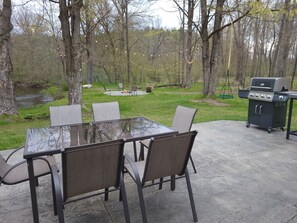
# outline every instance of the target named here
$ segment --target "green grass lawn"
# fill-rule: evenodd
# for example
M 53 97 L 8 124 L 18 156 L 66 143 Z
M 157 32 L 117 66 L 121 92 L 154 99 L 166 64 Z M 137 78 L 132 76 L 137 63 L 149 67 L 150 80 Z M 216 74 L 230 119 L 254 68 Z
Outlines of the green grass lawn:
M 119 101 L 121 116 L 123 118 L 127 117 L 144 116 L 151 119 L 166 125 L 170 125 L 177 105 L 181 105 L 199 109 L 194 119 L 194 123 L 204 122 L 216 120 L 240 120 L 244 121 L 247 119 L 248 99 L 241 99 L 237 96 L 237 92 L 234 92 L 234 99 L 222 99 L 218 97 L 203 99 L 201 93 L 201 84 L 196 84 L 190 89 L 180 89 L 176 87 L 154 88 L 151 94 L 140 96 L 113 96 L 105 95 L 103 87 L 96 83 L 91 89 L 83 89 L 83 104 L 85 105 L 83 109 L 83 121 L 86 122 L 92 121 L 92 113 L 91 104 L 100 102 Z M 66 98 L 43 105 L 41 105 L 31 108 L 25 108 L 19 109 L 19 115 L 11 116 L 4 115 L 0 116 L 0 139 L 0 150 L 15 148 L 25 144 L 26 134 L 26 129 L 29 128 L 50 126 L 49 115 L 49 106 L 63 105 L 67 105 L 67 99 Z

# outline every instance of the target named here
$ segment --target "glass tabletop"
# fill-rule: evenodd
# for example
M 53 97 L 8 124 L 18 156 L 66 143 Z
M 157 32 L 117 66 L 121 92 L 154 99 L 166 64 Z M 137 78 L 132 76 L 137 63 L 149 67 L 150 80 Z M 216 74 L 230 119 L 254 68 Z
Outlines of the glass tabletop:
M 69 125 L 53 127 L 27 129 L 27 133 L 26 144 L 24 152 L 24 158 L 31 158 L 43 155 L 48 155 L 60 153 L 64 148 L 74 146 L 103 142 L 120 139 L 124 139 L 127 141 L 135 141 L 166 134 L 172 134 L 176 132 L 168 127 L 167 127 L 156 122 L 143 117 L 134 117 L 136 118 L 120 119 L 107 121 L 86 123 L 74 125 Z

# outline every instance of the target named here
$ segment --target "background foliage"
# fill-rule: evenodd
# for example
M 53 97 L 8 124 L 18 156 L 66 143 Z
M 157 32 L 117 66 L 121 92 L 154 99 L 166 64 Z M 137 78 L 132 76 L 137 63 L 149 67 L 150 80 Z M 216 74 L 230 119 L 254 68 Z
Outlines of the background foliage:
M 218 62 L 217 77 L 217 84 L 225 77 L 228 71 L 232 83 L 246 87 L 249 83 L 249 78 L 255 76 L 287 76 L 293 78 L 296 72 L 297 60 L 297 47 L 296 2 L 288 0 L 284 1 L 266 1 L 226 1 L 224 6 L 223 23 L 234 21 L 248 9 L 252 9 L 248 15 L 233 25 L 221 30 L 221 37 Z M 14 69 L 14 82 L 26 84 L 54 84 L 59 85 L 65 81 L 64 72 L 64 59 L 57 5 L 44 0 L 40 7 L 33 7 L 29 3 L 21 7 L 15 7 L 13 15 L 14 29 L 12 37 L 13 52 L 12 57 Z M 149 8 L 151 3 L 144 1 L 129 1 L 129 20 L 127 25 L 129 30 L 129 51 L 131 59 L 132 84 L 164 83 L 171 84 L 180 82 L 181 76 L 182 50 L 181 42 L 186 30 L 178 29 L 169 30 L 162 28 L 156 18 L 151 18 Z M 84 43 L 83 52 L 83 68 L 84 82 L 87 82 L 87 63 L 92 60 L 94 80 L 106 83 L 127 82 L 127 70 L 126 59 L 127 51 L 123 46 L 125 40 L 123 24 L 121 20 L 120 2 L 107 0 L 95 1 L 89 0 L 84 3 L 90 7 L 84 7 L 82 14 L 82 28 L 81 39 Z M 199 34 L 199 30 L 195 29 L 193 33 L 195 48 L 193 61 L 186 61 L 192 64 L 192 81 L 196 82 L 202 80 L 201 48 L 202 44 Z M 279 71 L 279 61 L 280 53 L 283 53 L 286 59 L 285 64 L 285 74 Z M 195 1 L 196 6 L 195 11 L 194 21 L 199 27 L 200 23 L 199 1 Z M 87 47 L 87 23 L 90 27 L 91 31 L 91 48 Z M 211 14 L 215 13 L 213 1 L 207 3 Z M 213 22 L 209 22 L 209 30 L 213 27 Z M 229 55 L 231 59 L 230 68 L 228 65 Z M 92 19 L 87 22 L 87 15 Z M 182 5 L 182 0 L 176 2 Z M 282 48 L 287 52 L 281 52 Z

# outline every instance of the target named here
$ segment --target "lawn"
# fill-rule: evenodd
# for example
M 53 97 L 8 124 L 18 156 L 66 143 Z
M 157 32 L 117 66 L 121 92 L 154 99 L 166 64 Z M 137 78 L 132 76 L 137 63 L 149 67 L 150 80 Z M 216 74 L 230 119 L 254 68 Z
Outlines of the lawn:
M 154 88 L 152 93 L 140 96 L 110 96 L 104 94 L 104 88 L 98 84 L 94 84 L 93 88 L 87 89 L 83 89 L 83 121 L 86 122 L 92 121 L 92 113 L 91 104 L 100 102 L 119 101 L 121 116 L 123 118 L 127 117 L 144 116 L 166 125 L 170 125 L 177 105 L 181 105 L 196 108 L 198 109 L 193 123 L 206 122 L 216 120 L 240 120 L 245 121 L 247 117 L 248 100 L 239 98 L 235 90 L 233 99 L 222 99 L 218 97 L 208 98 L 203 98 L 201 94 L 201 84 L 196 84 L 190 89 L 182 89 L 175 87 Z M 1 130 L 0 135 L 0 150 L 16 148 L 25 144 L 26 134 L 26 128 L 50 126 L 49 115 L 49 106 L 63 105 L 67 105 L 67 99 L 65 98 L 46 104 L 37 106 L 33 108 L 25 108 L 19 109 L 19 115 L 11 116 L 4 115 L 0 116 L 0 126 Z

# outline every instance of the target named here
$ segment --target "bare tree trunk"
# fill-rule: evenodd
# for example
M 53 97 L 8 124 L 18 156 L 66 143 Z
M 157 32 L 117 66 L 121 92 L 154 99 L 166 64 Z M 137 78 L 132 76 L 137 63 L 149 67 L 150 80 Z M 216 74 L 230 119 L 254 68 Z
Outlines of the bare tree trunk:
M 187 37 L 187 51 L 186 55 L 187 59 L 186 70 L 186 88 L 190 88 L 191 87 L 192 73 L 193 53 L 192 41 L 193 37 L 193 21 L 194 13 L 195 1 L 193 0 L 188 0 L 188 15 L 187 30 L 188 28 Z
M 128 0 L 125 0 L 125 36 L 126 48 L 127 58 L 126 56 L 127 62 L 127 81 L 129 85 L 131 82 L 131 66 L 130 55 L 129 38 L 129 30 L 128 13 Z
M 286 0 L 285 3 L 285 13 L 282 14 L 281 25 L 279 36 L 278 47 L 278 53 L 276 56 L 276 68 L 274 74 L 274 76 L 279 76 L 283 77 L 286 76 L 287 62 L 288 55 L 290 49 L 291 41 L 290 41 L 293 28 L 293 19 L 289 19 L 288 13 L 289 15 L 290 11 L 291 0 Z
M 13 83 L 12 79 L 13 69 L 11 61 L 11 50 L 10 33 L 13 28 L 11 21 L 11 15 L 12 11 L 11 4 L 11 0 L 3 0 L 3 4 L 0 9 L 0 114 L 17 114 L 17 108 L 14 93 Z
M 89 3 L 87 0 L 85 3 L 86 25 L 86 34 L 85 32 L 86 37 L 86 41 L 87 57 L 87 80 L 88 84 L 92 84 L 93 80 L 93 26 L 94 26 L 93 22 L 93 18 L 91 18 L 90 14 L 90 12 L 91 14 L 88 2 Z
M 236 79 L 242 87 L 243 83 L 243 76 L 244 68 L 243 70 L 244 52 L 244 35 L 241 22 L 240 20 L 237 24 L 237 33 L 236 31 L 234 32 L 236 47 Z M 232 36 L 229 37 L 232 38 Z M 231 47 L 230 45 L 229 47 Z M 230 43 L 231 45 L 231 42 Z
M 215 18 L 214 25 L 214 29 L 212 37 L 212 46 L 210 54 L 209 51 L 209 43 L 208 28 L 207 28 L 209 16 L 207 13 L 207 5 L 205 0 L 201 0 L 202 24 L 201 31 L 202 45 L 202 59 L 203 67 L 204 83 L 203 94 L 210 96 L 215 94 L 215 84 L 217 72 L 217 68 L 218 54 L 219 47 L 221 34 L 220 32 L 223 13 L 222 11 L 225 0 L 217 0 Z
M 186 41 L 185 32 L 185 15 L 186 14 L 182 13 L 182 21 L 181 38 L 181 45 L 182 43 L 181 50 L 181 78 L 179 82 L 180 86 L 180 87 L 184 87 L 185 83 L 185 51 L 185 45 Z M 185 12 L 185 0 L 183 0 L 183 9 Z
M 220 47 L 221 31 L 218 31 L 213 34 L 212 40 L 212 44 L 210 60 L 210 75 L 209 90 L 208 94 L 210 95 L 214 95 L 215 93 L 216 80 L 217 76 L 218 58 L 218 54 Z M 215 17 L 214 26 L 214 30 L 219 30 L 221 27 L 222 20 L 223 14 L 223 6 L 225 2 L 225 0 L 217 0 Z
M 81 50 L 82 50 L 80 38 L 80 10 L 83 5 L 83 1 L 81 0 L 76 1 L 72 0 L 68 1 L 64 0 L 60 0 L 59 3 L 60 13 L 59 18 L 61 22 L 62 36 L 65 49 L 66 67 L 66 74 L 68 86 L 68 104 L 82 104 L 82 82 L 81 59 Z M 70 3 L 68 6 L 66 2 Z
M 208 29 L 208 24 L 209 16 L 207 10 L 207 5 L 206 0 L 201 0 L 201 29 L 200 34 L 202 41 L 202 60 L 203 80 L 203 92 L 202 90 L 203 95 L 207 95 L 209 91 L 210 74 L 210 70 L 209 65 L 210 67 L 209 58 L 210 58 L 209 51 Z
M 273 50 L 275 45 L 276 39 L 276 35 L 275 26 L 273 26 L 273 40 L 270 46 L 269 52 L 268 57 L 269 55 L 269 69 L 268 76 L 271 77 L 273 75 L 274 65 L 275 64 L 273 56 Z
M 120 28 L 119 31 L 119 40 L 118 38 L 119 43 L 118 48 L 120 50 L 116 50 L 116 53 L 117 59 L 114 63 L 116 67 L 115 70 L 118 73 L 115 73 L 115 82 L 123 82 L 124 80 L 123 81 L 124 76 L 123 75 L 126 71 L 123 70 L 122 65 L 126 64 L 127 58 L 125 59 L 123 56 L 126 44 L 125 43 L 126 27 L 125 25 L 126 21 L 125 16 L 125 12 L 126 4 L 129 4 L 129 0 L 112 0 L 113 4 L 114 5 L 116 9 L 118 14 L 116 18 L 116 20 Z
M 295 44 L 295 59 L 292 75 L 291 84 L 290 89 L 293 89 L 293 83 L 296 75 L 297 67 L 297 44 Z
M 257 18 L 254 24 L 253 37 L 254 42 L 253 47 L 253 53 L 252 64 L 251 73 L 251 77 L 253 77 L 257 76 L 257 65 L 258 59 L 259 37 L 259 21 Z

